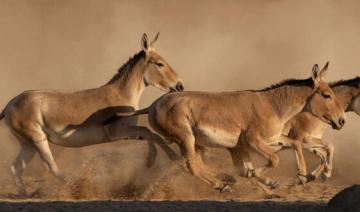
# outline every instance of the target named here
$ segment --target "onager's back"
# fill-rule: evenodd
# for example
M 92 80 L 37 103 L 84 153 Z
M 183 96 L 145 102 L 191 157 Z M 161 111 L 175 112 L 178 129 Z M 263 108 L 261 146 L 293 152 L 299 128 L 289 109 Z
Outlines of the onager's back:
M 168 94 L 161 97 L 149 107 L 149 122 L 154 129 L 168 139 L 177 143 L 181 149 L 191 173 L 210 185 L 214 188 L 223 191 L 229 187 L 226 185 L 234 181 L 230 178 L 221 180 L 217 175 L 208 170 L 195 150 L 197 146 L 211 146 L 229 148 L 236 166 L 241 166 L 247 155 L 250 147 L 269 160 L 269 164 L 263 167 L 248 170 L 249 176 L 255 176 L 266 184 L 276 188 L 279 183 L 261 176 L 265 170 L 276 167 L 279 162 L 279 158 L 267 144 L 268 141 L 274 141 L 279 138 L 284 125 L 288 120 L 301 111 L 308 111 L 320 117 L 325 121 L 341 128 L 344 123 L 344 114 L 336 100 L 335 96 L 332 91 L 323 80 L 323 75 L 326 69 L 320 70 L 315 64 L 311 78 L 304 80 L 289 80 L 259 91 L 224 92 L 220 93 L 196 92 L 187 92 Z M 324 93 L 330 95 L 330 99 L 323 97 Z

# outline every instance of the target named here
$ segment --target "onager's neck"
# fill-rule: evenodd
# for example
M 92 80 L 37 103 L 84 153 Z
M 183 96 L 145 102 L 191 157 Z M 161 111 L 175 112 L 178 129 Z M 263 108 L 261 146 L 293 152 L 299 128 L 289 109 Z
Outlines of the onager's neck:
M 309 86 L 284 85 L 277 88 L 271 89 L 264 92 L 268 97 L 270 103 L 271 103 L 279 118 L 285 122 L 292 118 L 293 116 L 302 111 L 306 103 L 308 98 L 314 93 L 313 88 Z
M 349 111 L 349 109 L 348 107 L 355 96 L 356 97 L 359 93 L 360 92 L 359 88 L 353 86 L 343 85 L 333 86 L 332 88 L 340 105 L 344 110 Z
M 110 104 L 117 105 L 126 102 L 132 106 L 137 108 L 142 94 L 146 86 L 143 77 L 145 66 L 145 57 L 144 52 L 139 52 L 125 64 L 120 68 L 118 73 L 105 85 L 103 87 L 110 93 L 108 101 L 113 102 Z

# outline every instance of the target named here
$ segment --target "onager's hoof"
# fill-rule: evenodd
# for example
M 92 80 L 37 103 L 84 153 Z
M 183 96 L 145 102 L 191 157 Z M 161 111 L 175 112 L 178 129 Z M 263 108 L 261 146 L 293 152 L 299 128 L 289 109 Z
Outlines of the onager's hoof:
M 327 173 L 323 172 L 325 173 L 320 174 L 322 175 L 320 176 L 322 181 L 324 182 L 330 178 L 331 176 L 331 174 Z
M 230 175 L 223 173 L 222 173 L 218 175 L 218 179 L 219 179 L 227 185 L 232 185 L 236 183 L 238 181 L 235 178 Z
M 324 177 L 328 179 L 331 177 L 332 172 L 330 170 L 326 170 L 322 173 L 323 177 Z
M 277 188 L 280 187 L 280 183 L 277 181 L 271 181 L 269 184 L 271 190 L 272 188 L 272 190 Z
M 306 184 L 308 177 L 304 175 L 300 174 L 297 175 L 298 183 L 299 184 L 304 184 L 302 185 Z
M 229 185 L 224 185 L 223 187 L 219 189 L 220 193 L 225 193 L 232 192 L 232 190 Z

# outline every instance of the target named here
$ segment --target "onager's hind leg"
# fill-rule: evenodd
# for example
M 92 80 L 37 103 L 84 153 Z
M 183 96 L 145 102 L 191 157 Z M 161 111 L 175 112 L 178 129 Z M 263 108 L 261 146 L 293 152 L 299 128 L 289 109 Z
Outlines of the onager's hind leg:
M 53 157 L 52 153 L 50 149 L 48 140 L 46 139 L 39 140 L 35 141 L 34 140 L 34 145 L 38 151 L 39 155 L 48 171 L 52 174 L 57 178 L 62 181 L 66 180 L 65 179 L 63 175 L 61 173 Z
M 26 165 L 30 162 L 34 155 L 36 151 L 34 147 L 31 143 L 26 141 L 25 139 L 18 135 L 16 135 L 16 136 L 20 142 L 21 146 L 20 148 L 21 148 L 19 153 L 12 165 L 11 167 L 11 171 L 14 177 L 18 192 L 21 195 L 26 195 L 26 190 L 23 182 L 21 177 L 23 172 L 26 167 Z
M 214 188 L 219 190 L 223 192 L 228 190 L 227 184 L 218 179 L 212 172 L 210 172 L 203 162 L 200 155 L 196 153 L 195 146 L 195 138 L 192 134 L 187 136 L 183 136 L 183 139 L 181 139 L 180 146 L 183 155 L 185 156 L 186 164 L 191 174 L 200 178 L 201 180 L 210 185 Z
M 266 143 L 259 139 L 254 139 L 247 143 L 250 145 L 251 149 L 252 148 L 261 155 L 266 158 L 269 162 L 267 165 L 257 168 L 254 171 L 254 176 L 273 189 L 279 187 L 279 183 L 278 182 L 267 177 L 262 176 L 270 169 L 275 168 L 278 166 L 280 160 L 278 155 L 273 151 L 271 147 L 269 147 Z
M 268 198 L 278 197 L 280 196 L 274 194 L 265 184 L 265 182 L 270 181 L 270 180 L 265 177 L 258 177 L 255 175 L 255 171 L 252 164 L 249 152 L 244 148 L 243 144 L 239 144 L 234 148 L 229 148 L 228 150 L 230 151 L 233 163 L 234 166 L 239 169 L 240 173 L 240 176 L 247 177 L 256 177 L 253 179 L 251 179 L 251 182 L 255 184 L 265 195 Z
M 23 135 L 28 141 L 32 142 L 33 145 L 39 154 L 44 164 L 48 171 L 50 171 L 54 176 L 63 181 L 64 179 L 58 168 L 57 164 L 56 164 L 49 146 L 49 144 L 46 133 L 42 130 L 42 127 L 35 122 L 35 123 L 32 121 L 28 123 L 21 129 L 21 135 Z

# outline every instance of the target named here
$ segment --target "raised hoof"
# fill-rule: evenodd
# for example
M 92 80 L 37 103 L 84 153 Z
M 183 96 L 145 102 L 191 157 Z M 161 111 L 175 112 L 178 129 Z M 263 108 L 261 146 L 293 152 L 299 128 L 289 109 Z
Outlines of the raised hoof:
M 230 175 L 222 173 L 223 174 L 219 174 L 218 176 L 218 180 L 219 179 L 227 185 L 232 185 L 236 183 L 238 181 L 235 178 Z
M 280 183 L 276 181 L 272 181 L 269 185 L 270 186 L 270 190 L 271 188 L 272 190 L 277 188 L 280 187 Z
M 219 189 L 220 193 L 227 193 L 232 192 L 232 190 L 229 185 L 227 185 L 223 186 L 223 187 Z
M 297 175 L 298 184 L 302 184 L 303 185 L 307 183 L 307 178 L 309 177 L 302 175 Z

